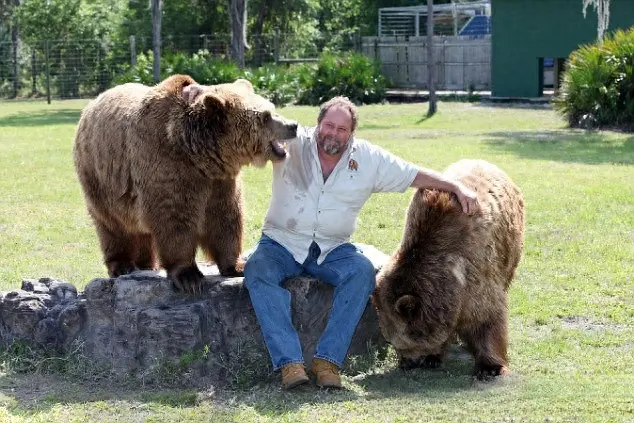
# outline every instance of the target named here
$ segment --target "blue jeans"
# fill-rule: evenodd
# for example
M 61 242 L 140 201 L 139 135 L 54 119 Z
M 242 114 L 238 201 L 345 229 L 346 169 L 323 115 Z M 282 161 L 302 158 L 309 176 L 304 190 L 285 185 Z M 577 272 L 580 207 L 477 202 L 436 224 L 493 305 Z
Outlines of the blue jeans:
M 249 256 L 244 270 L 245 282 L 275 371 L 290 363 L 303 363 L 303 355 L 298 335 L 292 323 L 291 310 L 291 293 L 281 285 L 286 279 L 303 274 L 312 276 L 335 287 L 332 306 L 327 325 L 316 348 L 315 357 L 329 361 L 341 367 L 358 323 L 366 307 L 370 295 L 375 287 L 375 269 L 370 260 L 355 246 L 349 243 L 343 244 L 329 253 L 321 265 L 316 262 L 320 252 L 318 245 L 313 242 L 310 247 L 308 257 L 303 264 L 296 262 L 290 252 L 280 244 L 263 234 L 253 253 Z

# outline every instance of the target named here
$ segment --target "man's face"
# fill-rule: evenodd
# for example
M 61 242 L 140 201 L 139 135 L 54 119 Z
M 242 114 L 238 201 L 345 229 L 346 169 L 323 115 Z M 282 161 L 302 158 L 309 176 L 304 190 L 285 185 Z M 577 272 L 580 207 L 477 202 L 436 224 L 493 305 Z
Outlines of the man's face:
M 322 151 L 331 156 L 338 156 L 344 151 L 352 134 L 352 117 L 348 111 L 339 107 L 333 107 L 325 114 L 317 129 L 317 141 L 318 145 Z

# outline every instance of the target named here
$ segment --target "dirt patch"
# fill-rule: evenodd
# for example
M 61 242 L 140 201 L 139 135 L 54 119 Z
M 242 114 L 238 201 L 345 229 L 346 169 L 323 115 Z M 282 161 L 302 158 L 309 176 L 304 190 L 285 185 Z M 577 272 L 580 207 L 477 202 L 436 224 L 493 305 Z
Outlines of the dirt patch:
M 596 322 L 589 318 L 584 316 L 566 316 L 560 318 L 562 325 L 565 329 L 571 329 L 580 330 L 588 332 L 596 332 L 609 331 L 618 332 L 625 329 L 622 325 L 612 324 L 600 322 Z

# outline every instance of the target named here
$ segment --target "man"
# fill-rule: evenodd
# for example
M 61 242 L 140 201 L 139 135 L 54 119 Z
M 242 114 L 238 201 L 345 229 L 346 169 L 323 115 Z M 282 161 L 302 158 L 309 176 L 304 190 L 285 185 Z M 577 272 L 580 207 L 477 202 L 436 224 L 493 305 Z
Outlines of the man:
M 357 109 L 346 97 L 335 97 L 321 106 L 316 126 L 288 146 L 288 157 L 283 161 L 273 165 L 274 172 L 272 198 L 263 228 L 263 235 L 244 267 L 245 281 L 275 370 L 282 370 L 282 388 L 288 389 L 309 381 L 303 366 L 302 348 L 291 318 L 291 295 L 282 285 L 283 280 L 304 273 L 335 286 L 332 308 L 326 328 L 317 345 L 311 368 L 319 387 L 342 388 L 339 373 L 355 330 L 375 286 L 375 270 L 373 265 L 349 240 L 361 207 L 373 192 L 404 191 L 409 187 L 438 189 L 455 193 L 465 213 L 472 213 L 478 206 L 475 193 L 455 181 L 448 180 L 438 172 L 419 168 L 366 141 L 353 137 L 357 124 Z

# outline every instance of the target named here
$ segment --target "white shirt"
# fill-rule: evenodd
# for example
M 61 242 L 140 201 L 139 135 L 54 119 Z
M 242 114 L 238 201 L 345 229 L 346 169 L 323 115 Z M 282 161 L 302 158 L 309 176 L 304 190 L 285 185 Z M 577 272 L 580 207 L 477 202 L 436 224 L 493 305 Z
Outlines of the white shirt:
M 263 228 L 263 233 L 286 248 L 298 263 L 305 263 L 311 243 L 316 242 L 322 251 L 316 263 L 321 264 L 329 252 L 349 240 L 356 226 L 356 220 L 362 206 L 373 192 L 405 191 L 412 183 L 418 171 L 416 166 L 362 139 L 351 138 L 343 155 L 325 182 L 323 176 L 317 150 L 316 128 L 311 128 L 287 145 L 287 157 L 282 161 L 273 164 L 273 175 L 272 198 Z

